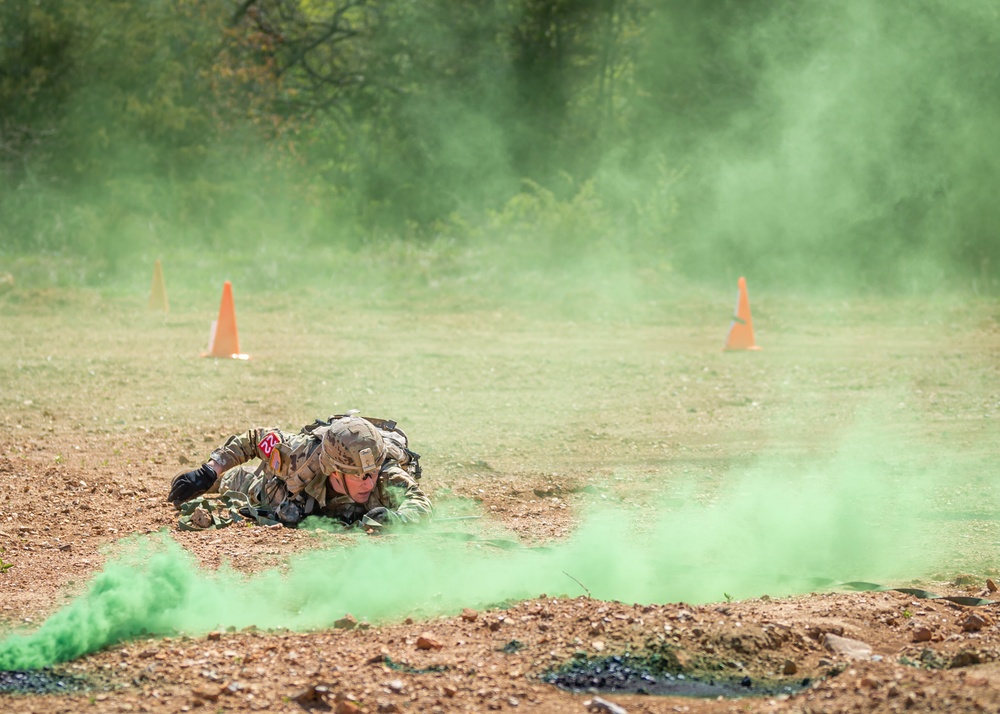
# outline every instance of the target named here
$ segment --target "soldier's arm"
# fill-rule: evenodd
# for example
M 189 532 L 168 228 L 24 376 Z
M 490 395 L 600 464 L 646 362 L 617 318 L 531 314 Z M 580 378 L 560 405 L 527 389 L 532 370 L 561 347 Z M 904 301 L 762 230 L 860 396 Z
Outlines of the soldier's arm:
M 277 442 L 282 439 L 281 431 L 273 427 L 252 428 L 244 433 L 230 437 L 223 446 L 216 449 L 211 453 L 209 462 L 218 474 L 256 458 L 266 459 Z
M 393 466 L 383 473 L 382 477 L 386 479 L 385 492 L 391 508 L 400 519 L 402 523 L 416 523 L 430 515 L 432 511 L 432 506 L 429 498 L 422 491 L 416 481 L 400 468 Z

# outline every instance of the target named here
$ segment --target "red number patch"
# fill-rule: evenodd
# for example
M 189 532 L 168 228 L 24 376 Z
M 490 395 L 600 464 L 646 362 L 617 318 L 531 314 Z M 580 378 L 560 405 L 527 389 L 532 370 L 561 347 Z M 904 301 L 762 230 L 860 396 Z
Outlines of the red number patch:
M 265 456 L 269 456 L 274 448 L 280 441 L 279 437 L 276 433 L 272 432 L 266 435 L 258 444 L 258 448 Z

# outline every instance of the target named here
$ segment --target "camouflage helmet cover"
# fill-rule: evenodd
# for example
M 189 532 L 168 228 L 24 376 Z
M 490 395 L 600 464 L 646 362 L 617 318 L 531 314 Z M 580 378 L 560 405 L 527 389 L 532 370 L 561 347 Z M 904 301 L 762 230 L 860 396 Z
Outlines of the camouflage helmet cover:
M 356 416 L 347 416 L 331 422 L 330 426 L 316 432 L 316 436 L 321 436 L 320 465 L 327 474 L 336 471 L 360 476 L 372 472 L 378 473 L 386 457 L 386 446 L 379 430 L 366 420 Z

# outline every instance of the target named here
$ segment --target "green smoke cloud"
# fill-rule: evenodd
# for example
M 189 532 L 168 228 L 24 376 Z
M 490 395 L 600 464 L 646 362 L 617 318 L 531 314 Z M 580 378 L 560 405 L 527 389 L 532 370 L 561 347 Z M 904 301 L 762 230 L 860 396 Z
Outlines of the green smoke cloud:
M 685 34 L 701 39 L 689 58 L 673 56 L 688 44 L 667 41 L 670 79 L 678 87 L 706 88 L 703 96 L 693 91 L 690 113 L 665 117 L 679 141 L 674 154 L 693 170 L 681 202 L 684 241 L 677 253 L 687 268 L 707 274 L 748 272 L 774 282 L 917 289 L 958 283 L 956 270 L 981 288 L 997 258 L 997 242 L 986 226 L 996 223 L 996 209 L 981 188 L 996 184 L 998 143 L 991 129 L 997 112 L 996 72 L 990 72 L 998 18 L 995 3 L 978 0 L 874 3 L 850 0 L 840 3 L 812 2 L 742 3 L 740 12 L 720 5 L 715 13 L 672 10 L 662 13 L 666 41 Z M 714 50 L 713 62 L 692 61 Z
M 927 547 L 914 534 L 930 487 L 872 458 L 842 456 L 816 467 L 761 465 L 735 478 L 715 498 L 688 487 L 680 508 L 595 509 L 572 539 L 545 549 L 494 550 L 481 542 L 461 543 L 427 531 L 381 539 L 359 537 L 354 545 L 313 550 L 294 557 L 286 569 L 245 576 L 225 568 L 217 572 L 203 571 L 175 541 L 165 535 L 129 538 L 82 595 L 29 634 L 14 634 L 0 644 L 0 669 L 36 668 L 71 659 L 123 639 L 145 634 L 202 633 L 218 627 L 284 627 L 300 630 L 325 627 L 348 612 L 377 623 L 410 614 L 427 615 L 550 593 L 582 594 L 580 583 L 596 598 L 634 602 L 717 601 L 727 594 L 737 597 L 786 594 L 811 590 L 816 576 L 845 580 L 876 580 L 917 574 L 930 565 Z

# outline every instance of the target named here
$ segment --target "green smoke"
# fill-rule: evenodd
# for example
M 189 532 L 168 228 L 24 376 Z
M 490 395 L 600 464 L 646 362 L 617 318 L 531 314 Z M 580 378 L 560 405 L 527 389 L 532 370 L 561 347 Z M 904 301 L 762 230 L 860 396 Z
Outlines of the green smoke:
M 713 601 L 729 596 L 778 595 L 811 590 L 815 576 L 844 580 L 895 578 L 929 567 L 928 551 L 914 534 L 929 488 L 874 459 L 840 457 L 819 467 L 761 465 L 735 478 L 718 494 L 673 491 L 672 502 L 681 501 L 682 507 L 596 508 L 571 540 L 545 549 L 499 550 L 480 542 L 460 543 L 429 531 L 378 539 L 359 537 L 356 544 L 309 551 L 292 558 L 288 568 L 245 577 L 226 568 L 216 572 L 205 571 L 169 536 L 125 540 L 123 553 L 110 560 L 85 593 L 30 634 L 14 634 L 0 645 L 0 669 L 34 668 L 72 659 L 120 640 L 144 634 L 201 633 L 218 627 L 323 628 L 347 613 L 376 623 L 408 615 L 422 616 L 548 593 L 583 594 L 581 584 L 595 598 L 634 602 Z
M 382 240 L 414 258 L 405 267 L 437 283 L 449 249 L 468 247 L 474 257 L 461 276 L 471 283 L 502 282 L 540 264 L 554 273 L 590 259 L 608 271 L 606 255 L 634 270 L 661 265 L 714 280 L 749 274 L 778 285 L 920 290 L 930 285 L 995 290 L 1000 241 L 996 241 L 1000 95 L 995 59 L 1000 20 L 994 0 L 731 0 L 709 3 L 653 0 L 577 3 L 517 0 L 364 4 L 299 0 L 230 4 L 149 2 L 137 13 L 131 3 L 52 0 L 40 4 L 0 3 L 0 205 L 5 217 L 0 243 L 19 252 L 58 251 L 81 263 L 72 280 L 106 286 L 109 275 L 127 281 L 134 254 L 227 250 L 232 260 L 272 250 L 282 268 L 289 245 L 350 249 Z M 432 271 L 418 255 L 426 241 L 441 238 Z M 353 26 L 348 39 L 326 30 L 346 12 Z
M 998 16 L 995 3 L 979 0 L 870 3 L 852 0 L 839 3 L 813 2 L 741 3 L 740 12 L 719 5 L 716 13 L 665 11 L 660 36 L 674 54 L 687 46 L 690 60 L 713 49 L 718 61 L 668 64 L 669 80 L 692 91 L 687 110 L 664 119 L 678 140 L 673 155 L 692 168 L 691 180 L 680 186 L 684 240 L 677 253 L 687 268 L 707 274 L 749 272 L 772 281 L 917 290 L 957 283 L 960 274 L 982 289 L 998 259 L 995 231 L 997 207 L 981 189 L 996 184 L 998 143 L 992 128 L 998 108 L 994 64 Z M 670 43 L 676 35 L 688 35 L 687 41 Z

